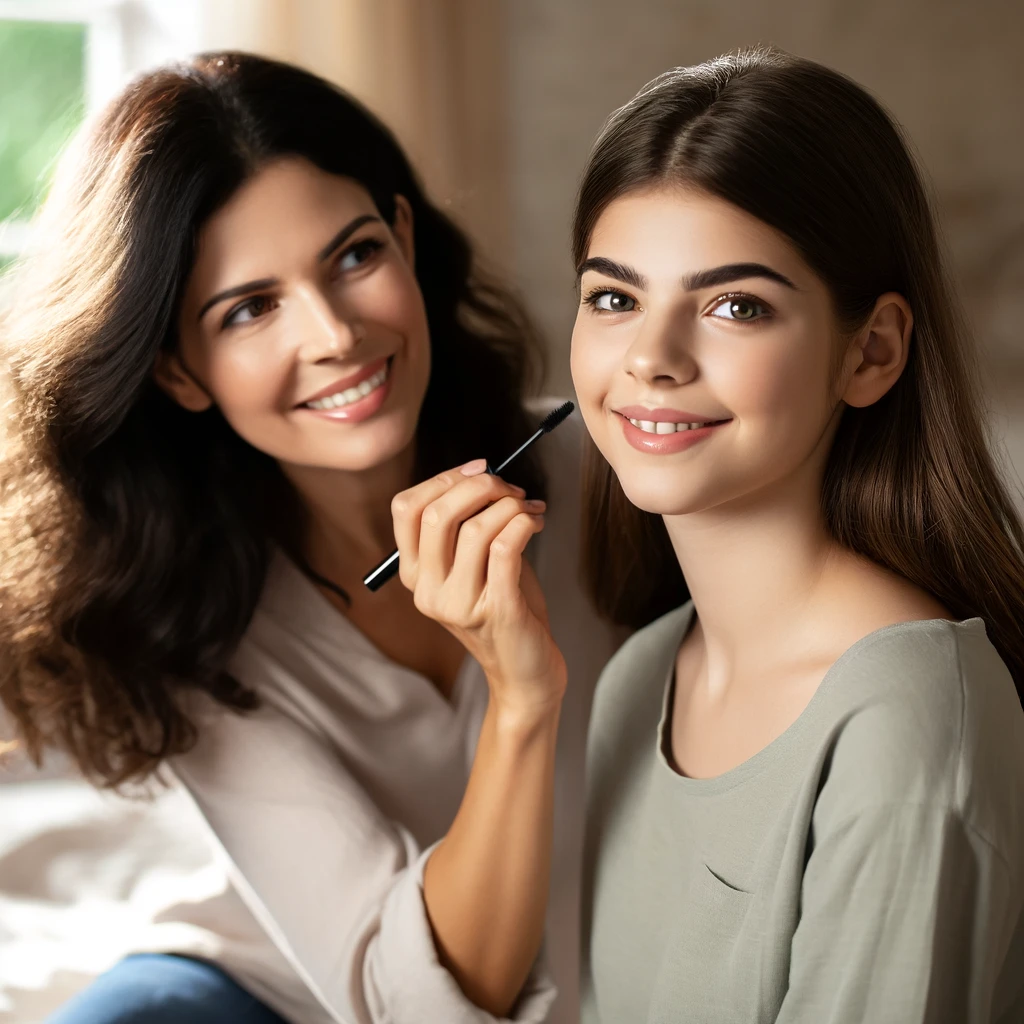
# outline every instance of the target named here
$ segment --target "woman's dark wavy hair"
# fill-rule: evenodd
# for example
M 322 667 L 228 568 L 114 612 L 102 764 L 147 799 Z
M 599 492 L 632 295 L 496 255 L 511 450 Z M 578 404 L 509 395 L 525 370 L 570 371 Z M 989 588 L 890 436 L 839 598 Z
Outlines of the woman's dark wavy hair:
M 942 261 L 933 214 L 918 171 L 898 128 L 878 103 L 849 78 L 813 62 L 761 48 L 661 74 L 610 117 L 594 146 L 579 189 L 572 239 L 574 266 L 583 264 L 597 220 L 614 199 L 645 188 L 682 185 L 725 200 L 783 233 L 830 289 L 840 328 L 851 333 L 863 325 L 880 295 L 893 290 L 906 298 L 914 313 L 913 335 L 906 370 L 882 400 L 866 408 L 844 408 L 825 473 L 821 503 L 827 525 L 836 541 L 902 576 L 935 597 L 958 618 L 982 616 L 994 645 L 1024 694 L 1024 529 L 986 443 L 975 352 Z M 586 580 L 599 608 L 614 621 L 640 627 L 684 601 L 687 590 L 662 520 L 631 505 L 608 464 L 590 443 L 585 459 L 584 556 Z
M 10 283 L 1 336 L 9 386 L 0 469 L 0 695 L 29 754 L 38 761 L 47 747 L 64 748 L 87 777 L 111 787 L 148 776 L 168 757 L 188 750 L 197 732 L 179 700 L 184 690 L 204 691 L 229 709 L 250 710 L 257 698 L 225 669 L 257 606 L 273 544 L 293 542 L 297 511 L 276 463 L 241 440 L 216 410 L 197 415 L 183 411 L 153 383 L 157 353 L 175 347 L 177 313 L 202 224 L 270 160 L 293 155 L 365 186 L 386 222 L 394 222 L 396 194 L 408 199 L 415 223 L 416 271 L 428 315 L 434 367 L 418 426 L 417 469 L 423 477 L 475 456 L 502 456 L 531 431 L 522 400 L 540 368 L 535 334 L 516 300 L 476 272 L 468 239 L 426 197 L 402 150 L 387 129 L 352 98 L 323 80 L 292 66 L 239 53 L 215 53 L 141 76 L 83 133 L 65 154 L 39 219 L 37 243 Z M 541 496 L 545 485 L 536 459 L 521 460 L 516 481 Z

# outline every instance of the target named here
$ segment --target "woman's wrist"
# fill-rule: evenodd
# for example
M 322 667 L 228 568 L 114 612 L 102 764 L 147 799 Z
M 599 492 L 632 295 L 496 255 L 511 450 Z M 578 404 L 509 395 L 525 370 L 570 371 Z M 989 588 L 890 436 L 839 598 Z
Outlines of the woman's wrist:
M 499 735 L 510 740 L 528 740 L 550 733 L 557 733 L 564 693 L 559 691 L 556 695 L 548 695 L 535 701 L 520 697 L 510 698 L 495 695 L 493 688 L 487 713 Z

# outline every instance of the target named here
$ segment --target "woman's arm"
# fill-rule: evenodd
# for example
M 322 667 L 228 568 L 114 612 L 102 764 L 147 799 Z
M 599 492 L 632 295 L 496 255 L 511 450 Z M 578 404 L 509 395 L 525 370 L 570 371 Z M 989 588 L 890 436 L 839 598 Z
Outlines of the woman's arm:
M 174 762 L 174 772 L 187 788 L 235 867 L 233 879 L 244 902 L 308 988 L 336 1021 L 376 1024 L 421 1024 L 425 1021 L 443 1021 L 447 1024 L 493 1024 L 495 1018 L 468 999 L 438 955 L 424 903 L 422 874 L 430 849 L 421 849 L 411 834 L 386 817 L 333 749 L 313 729 L 267 701 L 251 715 L 238 716 L 216 709 L 201 729 L 198 746 Z M 516 1008 L 515 1021 L 532 1024 L 544 1021 L 555 993 L 548 979 L 539 973 L 529 980 Z
M 542 941 L 550 875 L 554 765 L 559 714 L 566 681 L 565 663 L 550 636 L 543 596 L 522 555 L 528 541 L 542 526 L 538 508 L 524 505 L 522 492 L 487 474 L 479 464 L 445 473 L 397 497 L 393 507 L 403 583 L 413 591 L 419 609 L 445 625 L 482 664 L 490 686 L 490 700 L 467 790 L 451 830 L 427 862 L 423 893 L 438 950 L 466 995 L 487 1012 L 500 1017 L 510 1012 L 526 980 Z

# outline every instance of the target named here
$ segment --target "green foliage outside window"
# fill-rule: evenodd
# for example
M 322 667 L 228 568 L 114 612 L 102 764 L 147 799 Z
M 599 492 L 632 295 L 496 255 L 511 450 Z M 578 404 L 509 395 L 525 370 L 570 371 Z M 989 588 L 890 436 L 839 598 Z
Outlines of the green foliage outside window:
M 84 84 L 86 27 L 82 24 L 9 20 L 0 20 L 0 220 L 30 217 L 44 194 L 49 173 L 59 152 L 82 119 L 85 107 Z M 0 253 L 0 273 L 7 259 Z

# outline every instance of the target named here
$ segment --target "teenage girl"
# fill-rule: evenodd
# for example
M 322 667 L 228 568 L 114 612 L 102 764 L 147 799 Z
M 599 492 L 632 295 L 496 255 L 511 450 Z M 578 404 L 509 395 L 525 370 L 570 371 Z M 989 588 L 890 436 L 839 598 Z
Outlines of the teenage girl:
M 572 344 L 572 375 L 593 447 L 585 493 L 586 563 L 594 597 L 610 618 L 641 628 L 613 659 L 599 682 L 588 749 L 588 815 L 584 892 L 584 1022 L 778 1022 L 1021 1022 L 1024 1013 L 1024 533 L 986 444 L 973 355 L 940 259 L 932 213 L 905 142 L 882 108 L 852 81 L 817 64 L 761 50 L 665 73 L 609 119 L 583 175 L 572 236 L 581 297 Z M 545 652 L 546 634 L 532 623 L 519 647 Z M 425 608 L 434 583 L 413 579 Z

